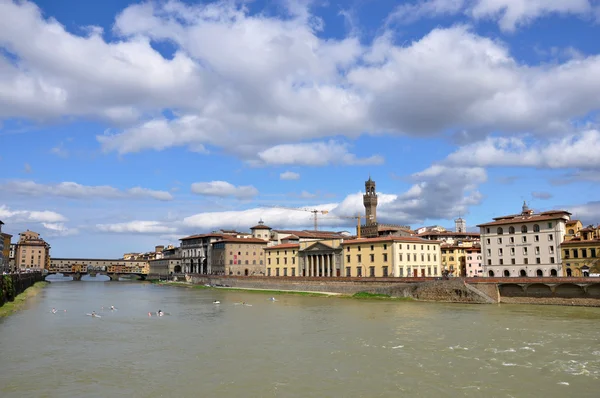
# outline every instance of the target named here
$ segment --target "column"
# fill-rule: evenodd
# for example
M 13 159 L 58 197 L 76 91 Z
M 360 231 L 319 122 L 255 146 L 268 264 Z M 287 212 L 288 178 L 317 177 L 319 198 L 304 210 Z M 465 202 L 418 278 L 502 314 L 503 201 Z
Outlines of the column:
M 330 266 L 329 255 L 325 255 L 325 276 L 327 277 L 331 277 L 330 268 Z
M 309 258 L 308 267 L 307 275 L 310 277 L 312 277 L 313 273 L 312 266 L 313 268 L 314 260 L 312 255 L 309 255 L 308 258 Z
M 308 277 L 310 276 L 310 255 L 306 255 L 305 260 L 305 265 L 304 263 L 305 269 L 305 276 Z
M 320 255 L 319 256 L 319 274 L 322 278 L 324 275 L 324 259 L 322 254 Z
M 331 254 L 329 255 L 330 265 L 331 275 L 332 277 L 336 277 L 337 276 L 335 271 L 334 256 L 335 255 Z

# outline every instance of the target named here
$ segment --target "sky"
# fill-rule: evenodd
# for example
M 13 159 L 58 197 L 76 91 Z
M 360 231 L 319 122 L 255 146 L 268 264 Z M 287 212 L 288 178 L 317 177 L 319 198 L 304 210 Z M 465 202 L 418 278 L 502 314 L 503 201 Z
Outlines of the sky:
M 524 200 L 535 210 L 566 209 L 586 225 L 600 222 L 600 125 L 600 0 L 363 0 L 147 1 L 0 0 L 0 218 L 5 224 L 2 231 L 15 235 L 27 229 L 39 232 L 51 245 L 52 257 L 121 257 L 123 253 L 152 251 L 155 245 L 178 244 L 181 237 L 226 228 L 246 232 L 261 219 L 274 229 L 312 229 L 312 208 L 330 212 L 318 215 L 319 229 L 355 231 L 355 214 L 364 213 L 362 194 L 368 176 L 376 180 L 379 197 L 378 221 L 417 227 L 428 225 L 454 226 L 454 218 L 465 217 L 469 229 L 494 217 L 519 212 Z

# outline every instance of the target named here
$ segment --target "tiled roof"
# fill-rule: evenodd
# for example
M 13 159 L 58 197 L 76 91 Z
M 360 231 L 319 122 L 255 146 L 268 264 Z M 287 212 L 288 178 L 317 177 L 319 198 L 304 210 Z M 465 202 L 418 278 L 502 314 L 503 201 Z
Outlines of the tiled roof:
M 267 241 L 262 239 L 256 238 L 242 238 L 230 237 L 226 237 L 220 241 L 214 243 L 219 243 L 223 242 L 228 243 L 246 243 L 251 244 L 249 243 L 262 244 L 267 244 Z
M 181 240 L 187 240 L 199 238 L 210 237 L 222 237 L 225 235 L 221 233 L 208 233 L 206 234 L 201 234 L 189 236 L 182 238 L 178 239 Z
M 445 231 L 441 232 L 437 231 L 427 231 L 422 233 L 418 234 L 418 236 L 431 236 L 435 235 L 446 236 L 480 236 L 480 233 L 476 232 L 461 232 Z
M 299 244 L 279 244 L 281 245 L 271 246 L 264 249 L 267 250 L 271 250 L 276 249 L 274 250 L 280 249 L 295 248 L 299 248 Z
M 432 241 L 416 237 L 411 237 L 393 236 L 391 235 L 389 236 L 373 238 L 359 238 L 342 241 L 342 245 L 357 244 L 367 243 L 386 242 L 403 242 L 412 243 L 435 244 L 440 242 Z
M 579 245 L 600 245 L 600 239 L 596 238 L 597 239 L 585 240 L 581 240 L 581 238 L 574 238 L 572 239 L 567 241 L 563 241 L 560 246 Z
M 551 214 L 544 215 L 540 214 L 534 215 L 519 215 L 514 217 L 508 218 L 496 218 L 495 221 L 487 223 L 476 225 L 479 227 L 502 225 L 514 224 L 534 222 L 544 221 L 555 220 L 562 218 L 562 216 L 571 214 L 565 211 L 566 212 L 556 212 Z
M 250 230 L 261 229 L 266 229 L 271 230 L 272 228 L 263 224 L 258 224 L 250 228 Z

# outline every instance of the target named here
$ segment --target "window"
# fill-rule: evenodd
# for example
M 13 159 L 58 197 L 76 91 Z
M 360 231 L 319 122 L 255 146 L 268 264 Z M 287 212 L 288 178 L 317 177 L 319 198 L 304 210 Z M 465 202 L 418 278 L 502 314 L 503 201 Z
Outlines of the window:
M 486 228 L 486 233 L 490 234 L 488 233 L 490 233 L 490 228 Z
M 374 249 L 374 245 L 371 245 L 370 248 L 372 252 Z
M 503 229 L 500 227 L 498 227 L 497 232 L 498 235 L 503 234 Z
M 488 248 L 487 251 L 487 255 L 490 256 L 491 256 L 491 249 Z
M 580 251 L 582 251 L 582 258 L 587 258 L 587 249 L 584 248 Z
M 579 258 L 578 253 L 578 249 L 572 249 L 573 257 L 574 258 Z
M 370 262 L 374 262 L 375 258 L 374 254 L 370 254 Z
M 597 249 L 593 248 L 591 249 L 590 250 L 590 257 L 595 258 L 596 256 L 596 250 Z
M 541 260 L 538 256 L 536 259 L 536 264 L 541 264 Z
M 402 244 L 399 244 L 399 249 L 402 249 Z
M 516 261 L 513 257 L 511 260 L 511 264 L 515 265 L 516 263 Z
M 522 237 L 522 242 L 525 243 L 527 242 L 527 237 L 525 236 Z
M 552 228 L 553 226 L 552 222 L 548 222 L 548 228 Z
M 361 251 L 361 246 L 358 246 L 357 249 L 359 251 Z
M 524 258 L 524 264 L 529 264 L 528 259 L 529 258 Z
M 399 272 L 399 276 L 402 277 L 404 276 L 404 268 L 402 267 L 400 267 Z
M 424 260 L 425 256 L 422 252 L 421 257 L 421 262 L 422 262 L 426 261 Z
M 498 238 L 497 241 L 498 244 L 502 244 L 502 238 Z
M 504 249 L 500 248 L 498 250 L 498 255 L 501 256 L 503 255 L 503 250 Z
M 346 257 L 346 262 L 349 263 L 351 262 L 351 257 L 352 256 L 348 255 Z
M 411 267 L 409 267 L 411 266 L 407 267 L 407 277 L 411 277 Z
M 401 252 L 399 255 L 399 261 L 403 261 L 403 255 Z
M 259 263 L 261 265 L 263 265 L 263 260 L 260 260 Z
M 388 266 L 383 266 L 383 277 L 388 277 Z
M 539 242 L 539 235 L 535 235 L 534 237 L 534 241 L 537 242 Z
M 550 254 L 553 254 L 554 252 L 554 246 L 549 246 L 549 250 Z
M 286 276 L 288 276 L 288 271 L 287 273 L 288 269 L 287 268 L 284 268 L 283 272 L 284 271 L 283 275 Z
M 267 268 L 267 276 L 271 276 L 271 268 Z
M 514 244 L 514 237 L 510 237 L 509 239 L 509 243 Z
M 351 251 L 350 250 L 350 246 L 347 246 L 347 252 Z
M 570 258 L 569 254 L 569 250 L 567 249 L 565 249 L 564 252 L 564 256 L 567 260 L 568 259 Z
M 361 256 L 359 253 L 357 256 L 357 261 L 360 265 L 361 261 Z
M 416 245 L 413 245 L 413 250 L 416 250 Z
M 509 234 L 513 234 L 515 233 L 515 229 L 512 225 L 510 228 L 509 226 Z
M 516 248 L 512 247 L 510 249 L 510 255 L 513 256 L 515 255 L 515 249 Z
M 383 253 L 383 261 L 386 262 L 388 261 L 388 258 L 387 253 Z
M 280 264 L 280 260 L 278 257 L 276 260 L 276 265 L 279 265 Z
M 357 269 L 357 275 L 358 277 L 362 277 L 362 267 L 358 266 Z
M 431 260 L 431 255 L 429 254 L 427 254 L 427 261 L 430 262 Z
M 549 234 L 548 237 L 548 241 L 553 241 L 553 237 L 554 235 L 553 234 Z
M 268 265 L 271 265 L 271 258 L 268 258 Z
M 491 266 L 492 264 L 492 263 L 491 259 L 488 259 L 488 265 Z
M 280 276 L 280 270 L 277 266 L 276 271 L 276 276 Z
M 292 264 L 295 264 L 295 257 L 292 257 Z
M 536 246 L 535 249 L 535 254 L 538 255 L 539 255 L 540 251 L 540 250 L 539 246 Z
M 523 254 L 526 255 L 528 254 L 528 249 L 527 247 L 523 247 Z
M 523 233 L 527 233 L 528 231 L 528 229 L 526 225 L 523 225 L 521 228 L 521 232 Z
M 491 244 L 491 240 L 488 238 L 486 241 L 486 242 L 488 245 Z
M 538 224 L 534 224 L 533 228 L 533 232 L 540 232 L 540 228 Z
M 431 267 L 428 267 L 427 270 L 427 275 L 430 276 L 431 276 Z
M 287 257 L 285 257 L 284 260 L 284 264 L 287 265 Z
M 351 277 L 351 267 L 346 267 L 346 277 Z
M 375 268 L 374 266 L 370 266 L 369 269 L 369 276 L 371 277 L 375 277 Z
M 550 263 L 554 264 L 555 262 L 555 258 L 554 257 L 550 257 Z
M 437 254 L 434 254 L 434 261 L 433 259 L 434 262 L 437 261 Z
M 295 273 L 296 269 L 294 268 L 291 269 L 292 272 L 291 272 L 293 277 L 296 276 Z
M 501 265 L 505 264 L 503 263 L 503 259 L 500 259 L 499 262 L 500 266 Z
M 415 261 L 416 263 L 417 259 L 417 254 L 415 254 L 417 253 L 413 254 L 413 261 Z

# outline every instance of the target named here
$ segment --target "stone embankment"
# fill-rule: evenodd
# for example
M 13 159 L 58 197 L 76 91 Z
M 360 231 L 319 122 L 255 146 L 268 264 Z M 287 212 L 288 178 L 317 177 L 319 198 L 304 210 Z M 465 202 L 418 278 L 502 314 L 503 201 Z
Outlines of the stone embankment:
M 402 297 L 425 301 L 453 302 L 462 303 L 492 303 L 497 302 L 479 289 L 468 286 L 463 280 L 437 280 L 433 278 L 422 278 L 413 282 L 388 281 L 381 278 L 320 278 L 282 277 L 277 278 L 269 277 L 246 277 L 192 276 L 187 278 L 189 282 L 196 284 L 205 284 L 238 288 L 273 290 L 282 290 L 310 292 L 324 292 L 351 295 L 361 292 L 389 295 L 391 297 Z
M 5 303 L 14 301 L 17 295 L 25 291 L 29 287 L 33 285 L 37 282 L 42 282 L 44 279 L 42 273 L 38 272 L 32 273 L 0 275 L 0 307 L 4 305 Z

